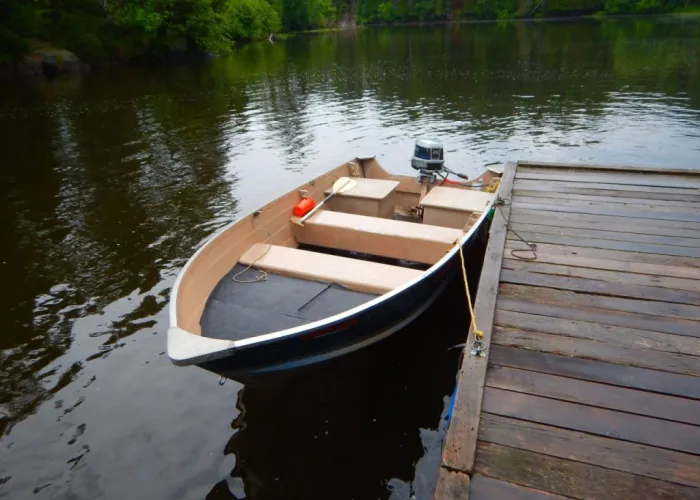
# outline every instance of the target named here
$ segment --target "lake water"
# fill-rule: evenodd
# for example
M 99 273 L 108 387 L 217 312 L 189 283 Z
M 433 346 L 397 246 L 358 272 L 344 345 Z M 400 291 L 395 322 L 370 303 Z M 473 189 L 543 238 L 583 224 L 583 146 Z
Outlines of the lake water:
M 430 494 L 439 457 L 445 412 L 455 375 L 467 318 L 458 283 L 412 327 L 373 347 L 261 388 L 245 388 L 231 381 L 220 387 L 215 376 L 199 369 L 173 367 L 165 354 L 168 292 L 178 271 L 200 242 L 223 224 L 354 155 L 376 154 L 386 169 L 408 174 L 413 141 L 424 133 L 443 139 L 451 168 L 474 174 L 486 163 L 520 159 L 687 167 L 700 166 L 700 19 L 672 18 L 456 25 L 335 32 L 243 47 L 233 57 L 197 65 L 152 69 L 119 68 L 73 79 L 3 89 L 0 98 L 0 277 L 0 299 L 5 315 L 0 349 L 0 497 L 68 499 L 421 499 Z

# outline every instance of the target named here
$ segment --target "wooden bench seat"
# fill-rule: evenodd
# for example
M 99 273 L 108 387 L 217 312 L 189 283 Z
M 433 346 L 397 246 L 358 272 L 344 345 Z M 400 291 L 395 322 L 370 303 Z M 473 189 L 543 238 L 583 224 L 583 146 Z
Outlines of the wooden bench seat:
M 303 227 L 295 226 L 293 229 L 295 238 L 301 243 L 323 247 L 365 253 L 378 256 L 401 259 L 428 264 L 434 264 L 463 236 L 463 232 L 457 229 L 427 225 L 417 223 L 322 210 L 306 221 Z
M 352 290 L 380 294 L 386 293 L 408 282 L 421 274 L 418 270 L 331 255 L 262 243 L 256 243 L 238 259 L 240 264 L 249 265 L 254 262 L 253 267 L 277 274 L 316 281 L 340 284 Z
M 472 213 L 482 213 L 488 206 L 495 195 L 491 193 L 451 187 L 436 186 L 421 200 L 420 204 L 423 208 L 423 222 L 440 226 L 458 228 L 464 228 L 467 224 Z

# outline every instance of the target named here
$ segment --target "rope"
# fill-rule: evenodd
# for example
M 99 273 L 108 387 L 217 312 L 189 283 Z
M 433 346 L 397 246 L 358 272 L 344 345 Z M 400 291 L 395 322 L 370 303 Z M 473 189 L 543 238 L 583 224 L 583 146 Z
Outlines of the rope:
M 259 256 L 255 259 L 244 269 L 235 274 L 232 278 L 234 282 L 243 284 L 254 283 L 262 282 L 267 280 L 268 276 L 267 272 L 263 270 L 259 270 L 260 274 L 258 274 L 255 278 L 248 280 L 240 280 L 236 278 L 241 275 L 248 271 L 255 263 L 266 255 L 270 250 L 272 246 L 271 242 L 272 236 L 270 232 L 266 230 L 261 230 L 266 232 L 268 236 L 267 240 L 268 246 L 266 250 Z
M 504 199 L 497 197 L 495 204 L 501 215 L 506 222 L 506 230 L 511 232 L 522 242 L 529 248 L 525 249 L 512 249 L 510 253 L 512 257 L 520 260 L 531 261 L 537 260 L 537 245 L 526 240 L 512 228 L 508 216 L 507 218 L 500 207 L 506 204 Z M 532 257 L 523 256 L 518 254 L 524 252 L 532 252 Z
M 466 265 L 463 253 L 462 246 L 459 240 L 457 242 L 461 263 L 462 276 L 463 278 L 466 294 L 467 302 L 474 334 L 474 340 L 472 344 L 471 353 L 472 355 L 481 356 L 485 356 L 486 346 L 484 340 L 483 342 L 484 335 L 483 331 L 479 329 L 476 320 L 476 318 L 472 304 L 466 270 Z

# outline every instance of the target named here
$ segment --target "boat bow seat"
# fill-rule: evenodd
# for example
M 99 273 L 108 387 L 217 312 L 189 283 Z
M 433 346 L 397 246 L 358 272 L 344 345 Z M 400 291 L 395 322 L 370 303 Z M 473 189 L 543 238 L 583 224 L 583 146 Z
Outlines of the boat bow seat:
M 345 213 L 321 210 L 306 221 L 303 227 L 295 225 L 293 229 L 295 238 L 300 243 L 322 247 L 364 253 L 377 256 L 401 259 L 432 265 L 444 256 L 449 249 L 463 236 L 463 232 L 458 229 Z
M 351 290 L 379 294 L 384 294 L 404 284 L 421 275 L 423 271 L 331 255 L 262 243 L 256 243 L 239 258 L 239 263 L 276 274 L 316 281 L 340 284 Z

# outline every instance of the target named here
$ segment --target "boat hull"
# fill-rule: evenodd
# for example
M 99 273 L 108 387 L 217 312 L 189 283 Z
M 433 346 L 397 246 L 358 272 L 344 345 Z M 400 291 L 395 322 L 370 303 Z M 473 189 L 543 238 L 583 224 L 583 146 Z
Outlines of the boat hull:
M 371 345 L 399 331 L 421 315 L 439 296 L 461 265 L 459 253 L 455 252 L 452 257 L 412 286 L 367 307 L 358 307 L 356 312 L 335 323 L 325 325 L 320 328 L 313 328 L 271 341 L 235 349 L 224 357 L 198 364 L 198 366 L 221 376 L 246 383 L 259 383 L 276 373 L 326 361 Z M 489 227 L 486 220 L 477 231 L 473 231 L 470 238 L 463 243 L 463 251 L 467 252 L 476 239 Z

